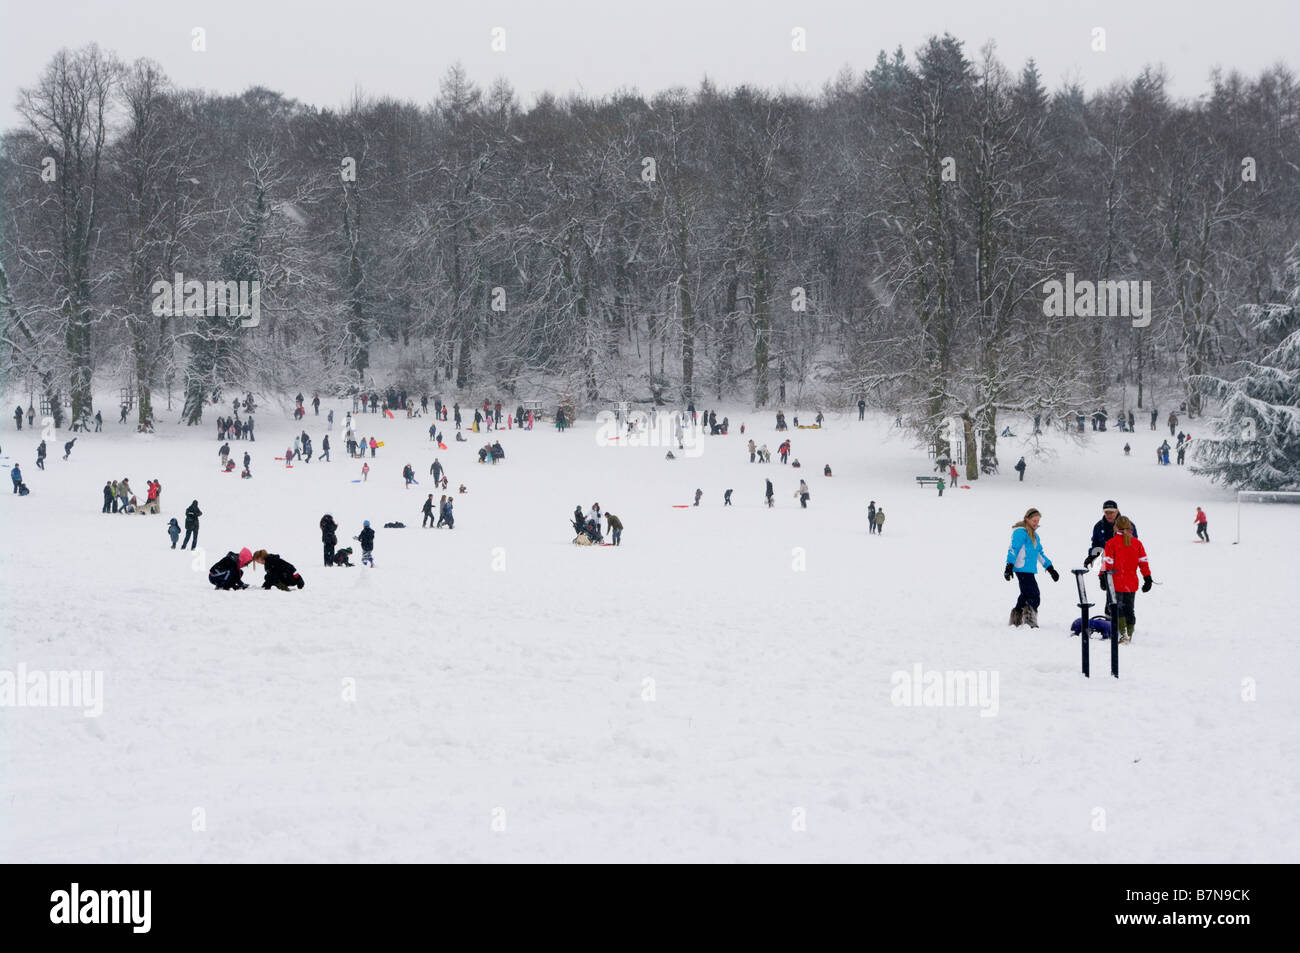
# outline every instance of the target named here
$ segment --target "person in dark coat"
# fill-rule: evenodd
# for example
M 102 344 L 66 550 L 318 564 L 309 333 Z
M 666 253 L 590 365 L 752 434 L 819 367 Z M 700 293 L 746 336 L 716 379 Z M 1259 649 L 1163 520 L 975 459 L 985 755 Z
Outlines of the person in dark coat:
M 1090 569 L 1093 563 L 1103 555 L 1106 544 L 1114 535 L 1116 531 L 1116 522 L 1121 514 L 1116 502 L 1108 499 L 1103 504 L 1103 516 L 1093 527 L 1089 551 L 1083 563 L 1085 569 Z M 1130 521 L 1131 530 L 1134 538 L 1138 536 L 1136 525 Z
M 171 517 L 167 529 L 167 533 L 171 541 L 171 548 L 175 549 L 181 534 L 181 528 L 175 517 Z
M 19 404 L 15 409 L 14 417 L 18 430 L 21 431 L 23 427 L 23 410 Z
M 66 462 L 69 458 L 77 438 L 70 440 L 64 444 L 65 453 L 63 458 Z
M 436 457 L 430 468 L 430 473 L 434 478 L 434 483 L 437 484 L 441 483 L 443 474 L 443 468 L 438 459 Z
M 1023 482 L 1025 472 L 1026 468 L 1026 464 L 1023 455 L 1017 463 L 1014 468 L 1019 473 L 1019 481 Z
M 45 440 L 42 440 L 38 446 L 36 464 L 40 470 L 45 470 L 45 459 L 47 452 L 47 446 Z
M 112 486 L 111 481 L 106 481 L 103 491 L 103 502 L 102 513 L 111 513 L 113 504 L 115 499 L 115 495 Z
M 868 511 L 867 511 L 869 527 L 869 534 L 876 534 L 876 523 L 875 518 L 877 510 L 874 500 L 869 502 Z
M 436 518 L 434 512 L 435 503 L 430 492 L 422 508 L 423 517 L 422 528 L 428 527 L 436 523 Z
M 373 552 L 375 532 L 367 519 L 363 523 L 363 529 L 355 539 L 361 543 L 362 549 L 362 564 L 374 568 Z
M 199 519 L 203 513 L 195 499 L 185 511 L 185 536 L 180 549 L 185 549 L 188 544 L 192 550 L 197 548 L 197 543 L 199 532 Z
M 230 590 L 245 589 L 249 586 L 242 581 L 242 571 L 253 559 L 253 553 L 245 547 L 238 554 L 233 551 L 229 552 L 210 568 L 209 575 L 209 581 L 216 588 L 220 590 Z
M 864 399 L 860 399 L 858 402 L 859 418 L 860 421 L 864 420 L 865 416 L 866 403 Z
M 608 528 L 612 535 L 612 545 L 616 546 L 620 545 L 622 532 L 624 527 L 620 519 L 615 515 L 611 513 L 605 513 Z
M 286 592 L 291 586 L 301 590 L 305 586 L 305 582 L 292 564 L 278 555 L 269 553 L 265 550 L 257 550 L 253 556 L 253 561 L 262 565 L 264 569 L 264 579 L 262 587 L 265 591 L 274 587 Z
M 327 513 L 320 520 L 320 526 L 322 537 L 324 565 L 328 567 L 335 564 L 335 549 L 337 542 L 337 525 L 331 514 Z
M 727 489 L 724 493 L 724 506 L 731 506 L 732 504 L 731 500 L 733 489 Z
M 765 498 L 767 505 L 771 509 L 774 505 L 774 488 L 770 478 L 764 482 L 766 482 Z
M 330 461 L 330 446 L 329 435 L 327 434 L 323 437 L 322 446 L 322 459 L 325 463 Z

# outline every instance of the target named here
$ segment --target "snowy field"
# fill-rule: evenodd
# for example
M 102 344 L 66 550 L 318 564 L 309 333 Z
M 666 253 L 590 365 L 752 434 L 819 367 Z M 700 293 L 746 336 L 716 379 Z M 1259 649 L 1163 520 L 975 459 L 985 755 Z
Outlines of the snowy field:
M 1022 440 L 1003 440 L 1003 475 L 938 495 L 913 477 L 929 471 L 924 454 L 879 416 L 829 418 L 823 431 L 790 431 L 800 471 L 747 462 L 750 436 L 776 450 L 773 416 L 727 408 L 732 434 L 704 439 L 703 453 L 664 461 L 664 448 L 599 447 L 590 417 L 559 435 L 552 427 L 500 433 L 508 459 L 494 468 L 476 462 L 481 434 L 438 453 L 458 495 L 455 531 L 421 529 L 420 507 L 431 486 L 427 421 L 359 419 L 358 433 L 384 441 L 366 483 L 342 451 L 343 402 L 327 403 L 305 422 L 317 453 L 333 405 L 333 462 L 284 467 L 274 457 L 297 430 L 285 412 L 257 414 L 257 442 L 230 442 L 236 461 L 251 449 L 253 480 L 218 472 L 215 428 L 164 424 L 150 437 L 127 432 L 114 415 L 102 434 L 81 435 L 68 463 L 52 440 L 46 472 L 33 466 L 38 436 L 7 423 L 0 441 L 7 471 L 17 458 L 33 494 L 4 497 L 0 548 L 0 670 L 103 672 L 102 715 L 71 707 L 0 708 L 0 859 L 23 862 L 900 861 L 1131 862 L 1299 861 L 1300 592 L 1296 591 L 1300 506 L 1251 506 L 1242 544 L 1234 547 L 1232 494 L 1177 467 L 1157 468 L 1153 448 L 1169 433 L 1052 435 L 1039 457 Z M 1108 646 L 1093 641 L 1093 678 L 1079 674 L 1079 642 L 1067 631 L 1078 613 L 1071 569 L 1084 555 L 1103 500 L 1113 496 L 1137 524 L 1159 586 L 1138 598 L 1134 644 L 1122 647 L 1120 680 L 1108 676 Z M 1045 589 L 1038 630 L 1007 625 L 1016 585 L 1000 577 L 1012 525 L 1031 504 L 1043 512 L 1041 537 L 1064 577 Z M 228 550 L 267 548 L 297 564 L 306 589 L 215 592 L 206 568 Z M 896 673 L 982 672 L 989 695 L 965 705 L 897 705 Z M 321 566 L 319 516 L 335 516 L 341 547 L 369 520 L 377 529 L 375 569 Z M 627 525 L 621 549 L 571 546 L 570 513 L 597 501 Z M 163 485 L 162 516 L 101 515 L 101 487 L 125 475 L 143 499 L 146 479 Z M 203 557 L 170 550 L 165 527 L 197 497 Z M 864 511 L 870 498 L 887 514 L 883 536 L 868 536 Z M 1211 545 L 1195 542 L 1194 507 L 1210 515 Z M 812 486 L 810 509 L 791 498 L 801 474 Z M 775 481 L 777 509 L 761 505 L 765 476 Z M 422 485 L 404 490 L 400 469 L 410 461 Z M 1026 453 L 1027 479 L 1018 484 L 1010 465 Z

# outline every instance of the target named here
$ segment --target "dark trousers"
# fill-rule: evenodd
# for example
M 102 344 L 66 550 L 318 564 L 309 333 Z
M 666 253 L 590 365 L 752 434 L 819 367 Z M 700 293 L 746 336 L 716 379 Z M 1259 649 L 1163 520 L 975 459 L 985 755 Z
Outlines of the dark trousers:
M 1018 612 L 1027 605 L 1037 611 L 1040 604 L 1040 592 L 1035 573 L 1023 572 L 1015 572 L 1019 584 L 1020 592 L 1015 608 Z
M 435 522 L 432 512 L 424 513 L 422 524 L 422 528 L 426 527 Z
M 612 542 L 614 546 L 620 545 L 622 530 L 621 528 L 615 528 L 612 532 Z
M 323 542 L 323 549 L 324 565 L 328 567 L 334 565 L 335 549 L 336 544 L 333 542 Z
M 187 527 L 184 538 L 181 545 L 181 549 L 185 549 L 189 544 L 189 548 L 196 549 L 199 532 L 198 527 L 190 528 Z M 191 545 L 191 538 L 194 540 Z
M 1135 624 L 1135 592 L 1116 592 L 1116 611 L 1117 617 L 1126 619 L 1130 625 Z
M 102 513 L 110 513 L 111 509 L 112 499 L 108 499 L 104 501 L 102 508 Z
M 43 457 L 38 457 L 36 462 L 39 469 L 44 470 L 45 466 L 44 464 L 45 458 Z
M 1209 543 L 1208 530 L 1208 523 L 1203 522 L 1197 524 L 1197 533 L 1198 537 Z

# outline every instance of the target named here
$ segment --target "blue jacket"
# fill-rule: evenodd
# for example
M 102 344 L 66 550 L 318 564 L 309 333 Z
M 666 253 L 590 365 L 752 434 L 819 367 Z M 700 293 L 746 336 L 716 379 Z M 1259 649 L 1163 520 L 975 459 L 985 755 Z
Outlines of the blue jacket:
M 1036 534 L 1037 541 L 1031 540 L 1027 528 L 1018 527 L 1013 530 L 1010 547 L 1005 562 L 1012 564 L 1014 571 L 1036 574 L 1040 561 L 1043 567 L 1050 567 L 1052 563 L 1045 554 L 1042 543 L 1041 534 Z

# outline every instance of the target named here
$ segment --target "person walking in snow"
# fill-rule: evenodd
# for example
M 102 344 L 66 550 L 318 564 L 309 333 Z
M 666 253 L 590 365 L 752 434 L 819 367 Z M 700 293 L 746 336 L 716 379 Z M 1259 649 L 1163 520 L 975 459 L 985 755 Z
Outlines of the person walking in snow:
M 867 510 L 869 535 L 875 534 L 876 530 L 875 518 L 877 510 L 874 501 L 869 501 L 868 512 Z
M 768 508 L 774 508 L 774 488 L 771 480 L 767 478 L 766 482 L 765 495 L 765 500 Z
M 329 435 L 327 434 L 323 436 L 322 447 L 322 462 L 330 462 L 330 444 Z
M 429 493 L 427 498 L 422 508 L 423 517 L 422 528 L 427 528 L 435 524 L 434 508 L 435 506 L 432 493 Z
M 73 438 L 64 444 L 65 453 L 63 459 L 66 462 L 69 458 L 77 438 Z
M 45 468 L 45 460 L 47 453 L 47 447 L 46 442 L 43 438 L 37 449 L 37 455 L 36 464 L 39 469 L 44 470 Z
M 1114 589 L 1119 631 L 1119 642 L 1123 643 L 1131 641 L 1135 625 L 1135 596 L 1138 589 L 1137 577 L 1139 572 L 1144 576 L 1141 592 L 1149 592 L 1153 584 L 1147 555 L 1143 543 L 1134 537 L 1130 519 L 1122 516 L 1116 520 L 1116 533 L 1106 545 L 1103 556 L 1104 572 L 1110 574 Z
M 1018 581 L 1020 590 L 1019 597 L 1010 615 L 1009 625 L 1027 624 L 1032 628 L 1038 628 L 1037 613 L 1040 603 L 1040 593 L 1037 581 L 1037 571 L 1040 563 L 1055 582 L 1059 581 L 1059 574 L 1046 554 L 1037 530 L 1041 520 L 1041 512 L 1035 508 L 1030 508 L 1022 520 L 1013 525 L 1013 531 L 1004 569 L 1004 579 L 1010 581 L 1014 573 Z
M 378 445 L 377 439 L 373 436 L 369 440 L 369 446 L 371 455 L 371 459 L 375 457 Z
M 748 442 L 748 448 L 750 460 L 750 463 L 754 463 L 756 458 L 756 445 L 754 440 L 750 439 Z
M 731 506 L 732 504 L 731 500 L 733 489 L 727 489 L 724 494 L 724 506 Z
M 865 419 L 865 415 L 866 403 L 864 399 L 859 399 L 858 404 L 859 416 L 859 420 L 862 421 Z
M 197 500 L 193 500 L 189 507 L 185 511 L 185 536 L 181 546 L 182 551 L 188 544 L 192 551 L 197 548 L 197 544 L 200 526 L 199 519 L 202 515 Z
M 1194 519 L 1198 539 L 1208 543 L 1210 541 L 1208 535 L 1208 519 L 1202 508 L 1198 506 L 1196 512 Z
M 168 536 L 170 537 L 172 549 L 176 549 L 178 540 L 181 534 L 181 529 L 175 517 L 171 517 L 167 529 Z
M 16 422 L 17 428 L 20 432 L 23 428 L 23 410 L 19 404 L 16 408 L 13 416 Z
M 101 412 L 97 410 L 94 418 L 95 424 L 95 432 L 102 432 L 102 425 L 103 421 Z
M 805 480 L 800 480 L 799 487 L 794 495 L 800 500 L 801 508 L 807 508 L 807 504 L 810 497 L 810 492 Z
M 368 479 L 368 473 L 371 471 L 367 462 L 363 462 L 362 472 L 363 478 L 363 482 L 366 482 Z
M 701 499 L 703 495 L 702 489 L 697 488 L 695 492 L 694 502 L 694 506 L 698 507 Z
M 1021 456 L 1014 468 L 1019 473 L 1019 482 L 1023 482 L 1026 466 L 1025 458 Z
M 876 529 L 875 531 L 877 535 L 882 534 L 883 530 L 883 524 L 885 520 L 885 512 L 882 506 L 876 510 L 875 523 Z

